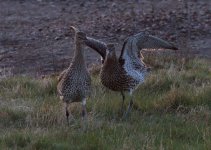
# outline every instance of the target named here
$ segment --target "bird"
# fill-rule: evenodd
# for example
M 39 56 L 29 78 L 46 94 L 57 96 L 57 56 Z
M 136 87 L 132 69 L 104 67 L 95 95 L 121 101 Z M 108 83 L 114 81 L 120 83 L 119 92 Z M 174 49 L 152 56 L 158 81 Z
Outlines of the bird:
M 126 117 L 131 110 L 133 103 L 133 94 L 136 89 L 144 82 L 151 69 L 151 68 L 147 67 L 143 61 L 143 57 L 141 53 L 142 49 L 165 49 L 178 50 L 178 48 L 172 44 L 160 38 L 151 35 L 147 32 L 140 32 L 140 33 L 130 36 L 124 41 L 122 48 L 121 53 L 119 57 L 117 57 L 114 44 L 107 44 L 105 43 L 90 37 L 87 37 L 85 44 L 100 54 L 102 58 L 102 65 L 100 73 L 100 77 L 102 84 L 110 90 L 120 92 L 122 96 L 122 105 L 121 110 L 123 110 L 124 103 L 125 99 L 125 92 L 129 92 L 130 97 L 130 101 L 126 112 L 124 113 Z
M 69 124 L 69 118 L 70 112 L 69 114 L 68 108 L 69 104 L 75 102 L 82 102 L 82 117 L 85 118 L 87 117 L 86 104 L 87 97 L 90 95 L 91 89 L 91 78 L 87 69 L 86 66 L 84 55 L 84 51 L 83 46 L 85 45 L 86 35 L 84 32 L 78 31 L 80 30 L 74 27 L 75 26 L 70 26 L 70 28 L 74 30 L 75 34 L 74 41 L 74 56 L 68 68 L 66 69 L 59 75 L 58 80 L 57 89 L 60 99 L 66 104 L 65 107 L 66 114 L 67 124 Z

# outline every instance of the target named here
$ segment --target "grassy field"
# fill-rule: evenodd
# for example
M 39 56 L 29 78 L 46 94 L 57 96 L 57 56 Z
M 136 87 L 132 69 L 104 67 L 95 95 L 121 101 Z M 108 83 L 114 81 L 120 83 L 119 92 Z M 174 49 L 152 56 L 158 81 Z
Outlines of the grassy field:
M 154 68 L 147 80 L 135 93 L 135 104 L 130 116 L 127 120 L 122 120 L 120 112 L 121 100 L 120 94 L 105 89 L 101 84 L 97 75 L 96 70 L 92 72 L 92 83 L 93 87 L 92 94 L 88 100 L 88 119 L 86 131 L 83 129 L 80 111 L 82 106 L 79 104 L 72 104 L 71 111 L 75 119 L 71 122 L 70 126 L 67 126 L 64 113 L 63 104 L 56 95 L 56 77 L 39 78 L 21 77 L 11 77 L 0 80 L 0 149 L 65 149 L 84 149 L 91 150 L 98 149 L 102 150 L 106 149 L 123 150 L 143 149 L 150 150 L 154 149 L 181 150 L 192 150 L 196 149 L 207 150 L 211 148 L 211 71 L 210 64 L 207 60 L 201 59 L 180 59 L 177 57 L 149 57 L 144 59 Z M 126 105 L 130 101 L 127 99 Z

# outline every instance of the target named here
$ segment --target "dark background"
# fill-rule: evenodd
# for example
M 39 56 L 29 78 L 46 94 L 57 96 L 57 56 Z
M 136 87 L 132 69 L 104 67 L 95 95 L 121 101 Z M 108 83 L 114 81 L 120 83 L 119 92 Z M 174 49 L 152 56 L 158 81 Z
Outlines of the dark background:
M 21 74 L 24 75 L 38 75 L 49 74 L 60 71 L 67 67 L 73 55 L 73 50 L 72 46 L 73 38 L 73 33 L 70 32 L 69 26 L 73 25 L 78 27 L 90 36 L 97 38 L 106 42 L 113 42 L 118 43 L 117 47 L 119 51 L 125 38 L 141 31 L 146 30 L 152 34 L 172 42 L 176 44 L 180 49 L 180 53 L 184 56 L 190 55 L 192 57 L 196 56 L 211 57 L 211 34 L 210 25 L 211 17 L 210 13 L 211 3 L 210 1 L 191 0 L 187 1 L 181 0 L 164 0 L 160 1 L 154 0 L 149 1 L 141 0 L 132 1 L 128 0 L 104 1 L 106 0 L 84 1 L 56 0 L 52 1 L 48 0 L 0 0 L 0 75 L 5 76 Z M 87 48 L 86 54 L 87 64 L 89 66 L 93 63 L 99 63 L 99 56 L 91 50 Z

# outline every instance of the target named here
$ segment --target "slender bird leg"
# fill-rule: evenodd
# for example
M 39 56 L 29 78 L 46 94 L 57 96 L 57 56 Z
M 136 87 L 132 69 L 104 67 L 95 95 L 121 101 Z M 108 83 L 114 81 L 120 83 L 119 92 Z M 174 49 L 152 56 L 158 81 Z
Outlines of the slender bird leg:
M 69 127 L 69 116 L 70 114 L 68 110 L 68 104 L 67 102 L 65 107 L 66 115 L 67 124 Z
M 133 103 L 133 99 L 132 97 L 128 106 L 128 108 L 126 112 L 127 113 L 125 113 L 123 118 L 127 118 L 129 113 L 130 113 L 132 108 Z
M 123 115 L 123 110 L 125 98 L 124 92 L 122 91 L 121 90 L 122 100 L 122 102 L 121 111 Z
M 83 130 L 86 130 L 86 125 L 87 127 L 86 123 L 87 125 L 87 115 L 86 104 L 86 100 L 85 97 L 82 101 L 82 116 L 83 126 Z
M 132 91 L 130 91 L 130 94 L 131 98 L 130 102 L 128 106 L 128 108 L 125 114 L 124 113 L 124 118 L 127 118 L 128 115 L 131 111 L 133 104 L 133 98 Z

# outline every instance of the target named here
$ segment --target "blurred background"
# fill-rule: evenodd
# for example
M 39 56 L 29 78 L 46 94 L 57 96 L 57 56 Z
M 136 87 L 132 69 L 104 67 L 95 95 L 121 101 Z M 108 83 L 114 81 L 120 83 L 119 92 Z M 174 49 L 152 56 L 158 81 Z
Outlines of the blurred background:
M 74 1 L 68 0 L 0 0 L 0 76 L 26 75 L 30 75 L 34 76 L 51 74 L 62 70 L 68 66 L 70 61 L 73 56 L 73 50 L 72 46 L 73 40 L 73 34 L 68 27 L 71 25 L 78 27 L 89 36 L 108 42 L 113 42 L 118 43 L 117 50 L 120 51 L 123 43 L 126 38 L 141 31 L 149 31 L 150 34 L 155 35 L 173 43 L 179 47 L 180 51 L 176 52 L 177 57 L 204 57 L 211 58 L 211 21 L 211 1 L 207 0 L 148 0 L 138 0 L 134 1 L 126 0 L 114 0 L 116 1 L 97 0 L 90 1 L 82 0 Z M 87 65 L 90 66 L 94 63 L 100 63 L 100 57 L 90 49 L 86 48 Z

